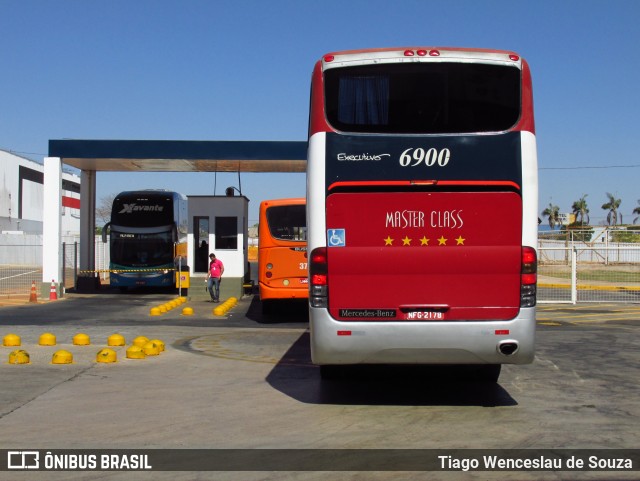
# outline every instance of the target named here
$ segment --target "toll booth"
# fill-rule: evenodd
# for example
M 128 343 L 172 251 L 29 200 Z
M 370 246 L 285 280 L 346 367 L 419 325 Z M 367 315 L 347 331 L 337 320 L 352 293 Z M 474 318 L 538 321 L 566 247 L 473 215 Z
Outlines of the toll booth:
M 190 277 L 189 295 L 193 298 L 209 299 L 209 295 L 205 289 L 210 253 L 214 253 L 224 264 L 224 273 L 220 288 L 220 300 L 232 297 L 240 298 L 243 293 L 243 285 L 249 276 L 248 253 L 248 209 L 249 199 L 241 195 L 233 195 L 234 191 L 230 188 L 225 196 L 212 196 L 188 195 L 188 258 Z

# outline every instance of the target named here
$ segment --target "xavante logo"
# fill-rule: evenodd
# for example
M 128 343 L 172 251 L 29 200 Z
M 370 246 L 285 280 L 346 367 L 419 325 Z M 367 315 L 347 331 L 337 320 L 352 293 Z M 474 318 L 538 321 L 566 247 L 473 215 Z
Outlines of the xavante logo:
M 138 205 L 133 203 L 131 204 L 124 204 L 123 209 L 117 213 L 122 214 L 127 214 L 135 212 L 163 212 L 164 207 L 160 205 Z

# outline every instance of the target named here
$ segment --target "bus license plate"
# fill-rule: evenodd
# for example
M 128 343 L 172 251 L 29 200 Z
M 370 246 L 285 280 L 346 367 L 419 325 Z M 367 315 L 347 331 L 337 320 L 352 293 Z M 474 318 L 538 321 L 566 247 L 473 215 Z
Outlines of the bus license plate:
M 444 312 L 438 311 L 410 311 L 405 313 L 405 320 L 414 320 L 418 321 L 431 320 L 444 320 L 445 318 Z

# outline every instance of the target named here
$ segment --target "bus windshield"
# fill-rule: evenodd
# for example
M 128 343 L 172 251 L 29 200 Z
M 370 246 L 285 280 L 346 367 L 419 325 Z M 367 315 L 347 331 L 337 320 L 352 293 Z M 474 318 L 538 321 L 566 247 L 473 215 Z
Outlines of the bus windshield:
M 149 234 L 127 233 L 111 232 L 111 263 L 138 268 L 173 264 L 173 243 L 171 231 Z
M 121 226 L 134 227 L 152 227 L 171 224 L 174 220 L 173 198 L 169 195 L 157 194 L 152 195 L 148 193 L 143 192 L 140 194 L 126 195 L 120 194 L 114 201 L 112 211 L 111 220 L 112 224 Z
M 445 63 L 389 64 L 367 65 L 327 69 L 324 73 L 325 89 L 325 105 L 328 121 L 336 129 L 347 132 L 411 134 L 468 133 L 505 131 L 515 125 L 520 116 L 521 78 L 519 69 L 513 66 L 476 63 Z
M 271 237 L 278 240 L 293 241 L 306 241 L 306 215 L 305 210 L 306 206 L 302 204 L 296 205 L 288 205 L 272 206 L 267 209 L 266 216 Z

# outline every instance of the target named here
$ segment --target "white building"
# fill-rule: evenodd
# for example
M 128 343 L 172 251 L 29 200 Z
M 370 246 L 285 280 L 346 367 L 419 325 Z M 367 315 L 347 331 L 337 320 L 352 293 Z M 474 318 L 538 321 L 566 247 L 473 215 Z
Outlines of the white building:
M 44 165 L 35 161 L 0 149 L 0 233 L 13 233 L 42 234 L 43 228 L 44 182 Z M 72 236 L 79 235 L 80 227 L 80 176 L 67 172 L 62 172 L 62 193 L 61 236 Z

